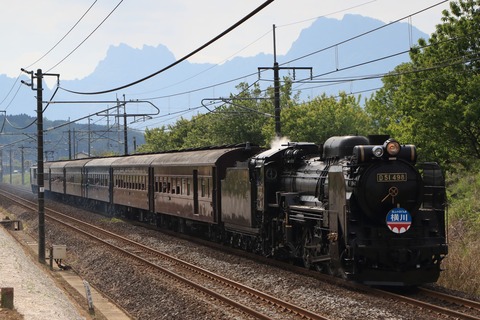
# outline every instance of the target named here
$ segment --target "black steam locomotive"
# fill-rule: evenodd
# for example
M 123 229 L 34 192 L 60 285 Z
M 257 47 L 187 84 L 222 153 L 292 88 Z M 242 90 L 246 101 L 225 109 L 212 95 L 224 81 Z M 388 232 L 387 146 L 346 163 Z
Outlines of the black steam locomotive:
M 268 150 L 249 145 L 105 158 L 93 158 L 45 163 L 44 183 L 46 195 L 54 196 L 89 205 L 105 212 L 139 220 L 183 232 L 194 230 L 212 239 L 267 256 L 300 261 L 307 267 L 368 284 L 391 285 L 415 285 L 437 281 L 440 273 L 440 264 L 447 252 L 445 217 L 445 186 L 441 168 L 435 163 L 416 164 L 416 146 L 403 144 L 384 136 L 345 136 L 330 138 L 320 147 L 312 143 L 287 143 Z M 32 181 L 36 181 L 36 168 L 32 168 Z

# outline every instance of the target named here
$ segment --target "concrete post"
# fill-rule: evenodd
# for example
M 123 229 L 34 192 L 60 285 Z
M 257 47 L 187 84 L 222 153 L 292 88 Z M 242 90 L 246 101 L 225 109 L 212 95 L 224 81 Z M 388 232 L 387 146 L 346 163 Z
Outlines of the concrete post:
M 1 305 L 0 303 L 1 308 L 12 309 L 14 309 L 14 288 L 10 287 L 3 287 L 5 288 L 1 288 Z

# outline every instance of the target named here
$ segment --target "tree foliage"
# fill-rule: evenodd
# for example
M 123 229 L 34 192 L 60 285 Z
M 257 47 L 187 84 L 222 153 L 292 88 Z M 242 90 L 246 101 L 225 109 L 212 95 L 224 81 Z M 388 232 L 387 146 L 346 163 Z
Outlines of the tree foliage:
M 340 135 L 357 134 L 362 135 L 371 133 L 370 120 L 360 105 L 358 99 L 345 93 L 340 93 L 339 98 L 331 97 L 323 95 L 296 107 L 285 110 L 282 114 L 282 119 L 285 135 L 293 141 L 305 141 L 321 143 L 331 136 Z
M 165 127 L 146 130 L 145 136 L 146 144 L 140 148 L 138 152 L 152 152 L 217 145 L 234 144 L 249 142 L 267 147 L 276 136 L 274 116 L 274 92 L 272 87 L 262 91 L 257 84 L 240 83 L 237 87 L 238 93 L 231 95 L 229 99 L 224 99 L 221 105 L 215 104 L 207 105 L 208 113 L 194 116 L 191 120 L 181 119 L 174 124 Z M 340 94 L 339 98 L 322 96 L 305 103 L 298 103 L 298 95 L 292 97 L 292 81 L 286 77 L 281 88 L 281 135 L 293 141 L 306 141 L 319 143 L 324 142 L 329 136 L 348 134 L 367 134 L 371 132 L 370 120 L 359 104 L 359 100 L 344 93 Z
M 415 143 L 430 160 L 437 160 L 443 163 L 456 162 L 467 164 L 471 160 L 480 158 L 480 103 L 477 96 L 480 91 L 479 59 L 480 1 L 476 0 L 450 2 L 450 11 L 443 11 L 442 24 L 438 25 L 428 41 L 420 39 L 417 46 L 410 51 L 411 62 L 400 65 L 389 75 L 383 79 L 384 86 L 366 105 L 366 110 L 371 117 L 378 131 L 390 134 L 404 141 Z

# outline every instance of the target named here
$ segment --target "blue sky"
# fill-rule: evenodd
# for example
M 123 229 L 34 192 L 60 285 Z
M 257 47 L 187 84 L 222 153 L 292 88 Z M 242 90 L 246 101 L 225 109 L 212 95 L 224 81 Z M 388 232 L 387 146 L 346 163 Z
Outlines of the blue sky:
M 20 72 L 20 68 L 48 71 L 61 74 L 62 79 L 80 79 L 92 73 L 99 61 L 104 59 L 109 46 L 123 43 L 136 48 L 141 48 L 145 45 L 153 46 L 164 45 L 172 51 L 176 58 L 181 58 L 217 35 L 262 4 L 265 0 L 177 0 L 173 1 L 155 0 L 45 0 L 39 1 L 25 0 L 4 2 L 0 5 L 0 39 L 2 46 L 0 53 L 0 73 L 15 78 Z M 272 26 L 276 24 L 277 54 L 285 54 L 301 31 L 309 26 L 317 17 L 342 18 L 344 14 L 358 14 L 374 18 L 387 23 L 410 15 L 442 1 L 438 0 L 404 0 L 400 1 L 386 0 L 275 0 L 258 14 L 234 31 L 210 47 L 189 59 L 193 62 L 221 63 L 236 56 L 252 56 L 261 52 L 273 53 Z M 404 21 L 408 22 L 429 35 L 440 21 L 442 10 L 449 8 L 446 2 Z M 90 10 L 65 39 L 39 62 L 33 63 L 51 49 L 75 24 L 91 5 Z M 110 14 L 108 18 L 101 23 Z

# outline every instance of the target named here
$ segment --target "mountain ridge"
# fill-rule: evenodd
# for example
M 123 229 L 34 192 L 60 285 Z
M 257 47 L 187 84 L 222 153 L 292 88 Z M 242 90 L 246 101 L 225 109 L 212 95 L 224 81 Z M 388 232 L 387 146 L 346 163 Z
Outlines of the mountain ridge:
M 302 31 L 285 55 L 280 55 L 276 57 L 280 65 L 291 67 L 313 67 L 313 75 L 328 83 L 317 84 L 316 82 L 295 84 L 294 89 L 302 90 L 301 98 L 305 100 L 321 94 L 336 95 L 339 91 L 358 92 L 381 86 L 380 78 L 369 82 L 363 81 L 346 81 L 341 79 L 351 79 L 363 75 L 387 73 L 400 63 L 409 61 L 408 53 L 383 60 L 381 58 L 400 52 L 408 52 L 409 46 L 416 45 L 418 38 L 427 38 L 427 35 L 406 23 L 397 23 L 388 25 L 378 20 L 358 15 L 348 14 L 341 20 L 329 18 L 319 18 Z M 237 92 L 235 86 L 244 81 L 250 84 L 258 80 L 262 88 L 272 86 L 273 72 L 265 72 L 258 78 L 258 68 L 273 66 L 273 54 L 260 53 L 252 57 L 235 57 L 220 64 L 183 62 L 168 70 L 136 85 L 108 94 L 90 96 L 86 95 L 73 95 L 64 90 L 59 90 L 54 100 L 85 100 L 110 101 L 110 103 L 71 105 L 50 105 L 43 116 L 51 120 L 68 119 L 77 119 L 112 106 L 111 101 L 118 99 L 123 100 L 123 94 L 127 100 L 149 100 L 159 108 L 161 114 L 175 113 L 190 109 L 200 110 L 202 98 L 224 97 Z M 140 50 L 124 44 L 110 46 L 104 59 L 100 60 L 92 73 L 82 79 L 60 80 L 60 86 L 70 90 L 84 92 L 97 92 L 135 82 L 165 68 L 176 61 L 172 52 L 162 44 L 155 46 L 144 45 Z M 1 104 L 0 109 L 8 105 L 7 114 L 25 114 L 34 116 L 36 107 L 35 92 L 21 88 L 14 100 L 10 103 L 10 96 Z M 0 97 L 4 97 L 15 80 L 0 74 Z M 306 79 L 310 76 L 305 70 L 296 72 L 297 79 Z M 45 88 L 43 95 L 45 100 L 49 100 L 54 91 L 49 88 Z M 288 75 L 288 71 L 281 71 L 280 77 Z M 146 106 L 145 113 L 154 112 Z M 23 74 L 20 79 L 30 82 Z M 194 113 L 185 113 L 185 117 L 190 117 Z M 169 124 L 166 120 L 157 125 Z M 362 66 L 352 67 L 363 63 L 367 63 Z M 354 38 L 363 33 L 362 37 Z

